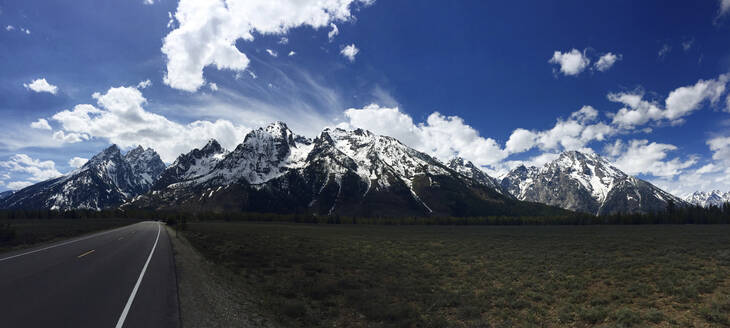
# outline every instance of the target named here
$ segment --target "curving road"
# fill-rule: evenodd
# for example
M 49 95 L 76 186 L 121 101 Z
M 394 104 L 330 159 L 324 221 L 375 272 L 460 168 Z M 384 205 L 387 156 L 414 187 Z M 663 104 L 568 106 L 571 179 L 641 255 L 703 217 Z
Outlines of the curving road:
M 174 262 L 169 237 L 163 225 L 156 222 L 143 222 L 83 237 L 0 255 L 0 327 L 179 327 L 179 313 Z

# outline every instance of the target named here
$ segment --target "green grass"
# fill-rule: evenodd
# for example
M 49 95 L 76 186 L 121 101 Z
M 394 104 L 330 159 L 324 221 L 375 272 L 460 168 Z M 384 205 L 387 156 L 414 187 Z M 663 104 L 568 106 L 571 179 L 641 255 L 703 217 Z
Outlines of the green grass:
M 15 220 L 0 220 L 0 252 L 6 251 L 16 248 L 20 248 L 30 246 L 39 243 L 68 238 L 96 231 L 114 228 L 134 223 L 139 221 L 128 219 L 19 219 Z
M 240 279 L 235 287 L 252 291 L 261 298 L 261 308 L 268 309 L 286 325 L 330 327 L 514 327 L 635 327 L 654 326 L 677 327 L 722 327 L 730 324 L 730 226 L 494 226 L 373 226 L 237 223 L 190 223 L 184 236 L 208 258 L 232 270 Z

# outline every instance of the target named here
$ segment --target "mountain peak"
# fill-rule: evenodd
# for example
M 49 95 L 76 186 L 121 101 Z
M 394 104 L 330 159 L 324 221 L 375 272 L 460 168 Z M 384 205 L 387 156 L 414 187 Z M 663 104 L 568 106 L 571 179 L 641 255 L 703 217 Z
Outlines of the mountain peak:
M 619 212 L 651 212 L 664 210 L 670 199 L 679 205 L 684 202 L 647 182 L 628 175 L 597 154 L 573 150 L 561 153 L 558 158 L 540 168 L 527 168 L 520 166 L 512 170 L 502 181 L 502 186 L 519 199 L 542 203 L 594 214 L 609 214 Z
M 206 153 L 212 153 L 219 152 L 223 150 L 222 146 L 214 139 L 210 139 L 203 148 L 199 149 L 203 152 Z

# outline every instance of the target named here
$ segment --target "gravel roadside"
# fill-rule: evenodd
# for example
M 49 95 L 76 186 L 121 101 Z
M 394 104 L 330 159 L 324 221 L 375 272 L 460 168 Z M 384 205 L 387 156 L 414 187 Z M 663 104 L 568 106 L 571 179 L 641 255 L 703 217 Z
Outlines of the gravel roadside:
M 260 314 L 255 303 L 251 301 L 251 296 L 243 293 L 240 289 L 236 288 L 235 275 L 224 268 L 219 267 L 209 262 L 198 252 L 193 248 L 185 238 L 174 230 L 168 227 L 168 232 L 171 237 L 176 264 L 182 328 L 244 327 L 277 327 L 270 319 Z

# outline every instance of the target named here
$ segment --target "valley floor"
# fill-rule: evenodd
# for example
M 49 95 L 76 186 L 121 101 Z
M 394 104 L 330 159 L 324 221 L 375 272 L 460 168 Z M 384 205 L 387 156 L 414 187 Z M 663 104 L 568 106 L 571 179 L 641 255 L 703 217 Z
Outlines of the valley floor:
M 230 274 L 229 288 L 256 301 L 251 306 L 262 309 L 285 326 L 322 327 L 376 327 L 380 326 L 417 327 L 503 327 L 518 326 L 571 327 L 616 326 L 713 327 L 730 326 L 730 225 L 631 226 L 387 226 L 205 222 L 189 223 L 182 235 L 207 259 Z

